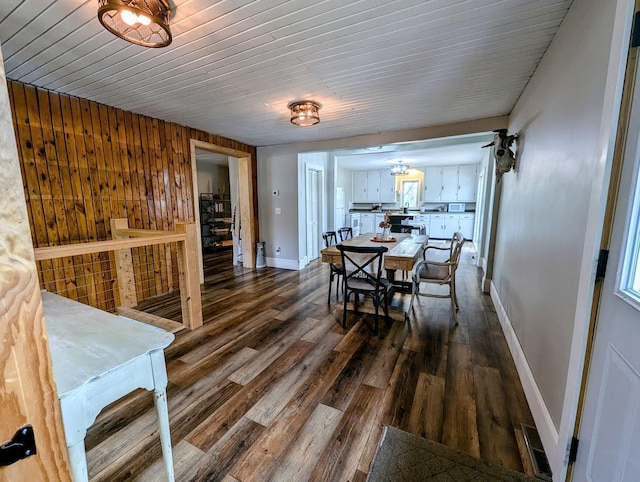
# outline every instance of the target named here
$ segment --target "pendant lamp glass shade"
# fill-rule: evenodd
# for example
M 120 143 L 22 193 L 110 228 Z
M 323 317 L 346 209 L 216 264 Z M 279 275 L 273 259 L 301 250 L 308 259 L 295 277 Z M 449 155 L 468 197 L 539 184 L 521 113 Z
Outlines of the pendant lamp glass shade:
M 312 101 L 299 101 L 290 103 L 288 106 L 291 112 L 290 122 L 295 125 L 302 126 L 302 127 L 315 125 L 320 122 L 319 113 L 321 106 L 319 103 Z
M 391 168 L 391 170 L 390 174 L 395 176 L 408 175 L 409 166 L 405 163 L 399 162 L 398 164 L 394 164 Z
M 98 19 L 102 25 L 116 36 L 135 44 L 147 47 L 163 47 L 171 44 L 172 36 L 169 27 L 169 20 L 171 13 L 170 7 L 166 0 L 99 0 Z

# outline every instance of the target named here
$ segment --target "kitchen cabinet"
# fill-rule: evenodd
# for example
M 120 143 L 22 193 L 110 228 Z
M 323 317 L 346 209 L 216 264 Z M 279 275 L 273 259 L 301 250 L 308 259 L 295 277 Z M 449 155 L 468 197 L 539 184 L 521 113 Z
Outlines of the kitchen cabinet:
M 427 167 L 423 170 L 424 174 L 424 179 L 423 183 L 424 187 L 423 194 L 423 201 L 430 202 L 439 202 L 442 189 L 442 167 Z
M 457 166 L 428 167 L 424 168 L 424 184 L 423 197 L 422 201 L 427 202 L 449 202 L 460 201 L 471 202 L 475 201 L 476 187 L 477 181 L 476 176 L 477 174 L 476 165 L 463 165 Z
M 353 202 L 368 202 L 367 195 L 367 171 L 355 171 L 353 174 Z
M 459 225 L 458 230 L 463 234 L 464 238 L 470 240 L 473 236 L 475 217 L 475 215 L 471 213 L 464 214 L 459 214 Z
M 375 231 L 374 227 L 375 217 L 374 213 L 360 213 L 360 234 L 370 233 L 374 233 Z
M 440 200 L 448 202 L 457 200 L 458 190 L 459 190 L 458 167 L 456 166 L 447 166 L 442 168 L 442 188 Z
M 477 165 L 462 165 L 458 167 L 458 184 L 457 201 L 466 202 L 476 202 L 477 175 Z
M 380 197 L 379 201 L 382 203 L 396 203 L 396 177 L 390 174 L 390 170 L 384 170 L 380 172 Z
M 371 171 L 355 171 L 353 174 L 353 202 L 360 203 L 394 203 L 396 199 L 395 192 L 395 177 L 390 175 L 388 170 L 373 170 Z
M 420 214 L 414 216 L 413 223 L 415 225 L 423 225 L 425 229 L 425 234 L 429 236 L 430 228 L 430 215 L 426 214 Z
M 367 202 L 375 203 L 380 201 L 380 171 L 367 171 Z

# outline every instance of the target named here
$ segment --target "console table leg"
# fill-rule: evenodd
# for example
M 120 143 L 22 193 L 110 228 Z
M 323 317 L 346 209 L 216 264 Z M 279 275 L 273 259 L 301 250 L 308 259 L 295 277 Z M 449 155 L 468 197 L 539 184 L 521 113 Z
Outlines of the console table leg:
M 84 442 L 83 440 L 73 445 L 67 447 L 69 457 L 72 479 L 75 482 L 84 482 L 88 481 L 88 474 Z
M 155 401 L 158 423 L 160 439 L 167 477 L 168 482 L 174 482 L 174 472 L 172 454 L 172 449 L 170 435 L 170 430 L 168 414 L 168 409 L 166 395 L 166 389 L 154 391 Z

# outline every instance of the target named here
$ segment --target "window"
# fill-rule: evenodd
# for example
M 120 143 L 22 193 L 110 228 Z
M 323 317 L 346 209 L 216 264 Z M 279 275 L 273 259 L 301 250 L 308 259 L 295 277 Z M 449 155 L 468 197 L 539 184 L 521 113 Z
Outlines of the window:
M 402 181 L 402 206 L 414 208 L 418 208 L 419 190 L 419 180 L 408 180 L 406 181 Z
M 618 288 L 617 293 L 636 308 L 640 309 L 640 183 L 638 183 L 638 171 L 635 174 L 635 186 L 631 206 L 631 213 L 628 219 L 627 226 L 626 242 L 622 254 L 622 266 L 620 278 L 618 281 Z

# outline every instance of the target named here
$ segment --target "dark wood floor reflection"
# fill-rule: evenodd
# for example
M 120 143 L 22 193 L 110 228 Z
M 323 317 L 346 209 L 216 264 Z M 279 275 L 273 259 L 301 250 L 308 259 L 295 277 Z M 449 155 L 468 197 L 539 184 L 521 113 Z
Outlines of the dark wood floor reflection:
M 166 353 L 169 380 L 168 395 L 176 481 L 324 480 L 364 481 L 383 425 L 388 424 L 516 470 L 530 472 L 524 461 L 520 423 L 534 424 L 490 298 L 480 293 L 479 270 L 474 266 L 473 250 L 466 248 L 458 274 L 460 325 L 454 326 L 448 299 L 421 298 L 409 322 L 381 323 L 381 337 L 373 336 L 359 315 L 350 314 L 348 331 L 340 327 L 341 313 L 326 303 L 329 268 L 316 261 L 300 272 L 271 268 L 248 270 L 231 267 L 230 254 L 207 257 L 206 282 L 202 288 L 205 325 L 194 332 L 180 332 Z M 164 480 L 152 395 L 141 390 L 105 409 L 85 438 L 91 480 Z M 179 301 L 176 295 L 146 303 L 146 309 L 164 317 L 179 318 Z

